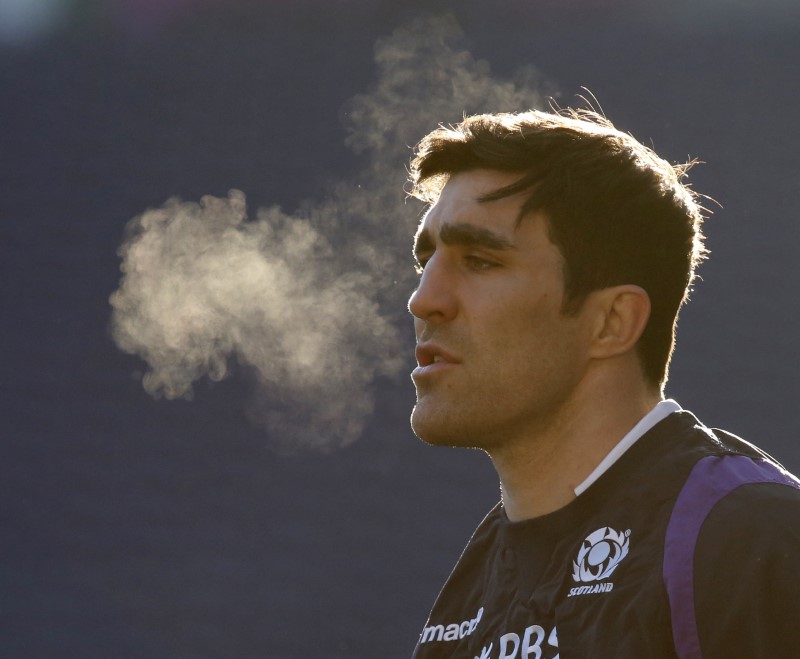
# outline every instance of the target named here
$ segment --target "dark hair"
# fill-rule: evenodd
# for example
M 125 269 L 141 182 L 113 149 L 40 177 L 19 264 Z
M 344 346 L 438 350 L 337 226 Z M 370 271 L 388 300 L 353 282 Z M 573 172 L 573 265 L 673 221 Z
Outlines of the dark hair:
M 529 193 L 518 218 L 540 210 L 548 220 L 549 236 L 565 260 L 565 313 L 575 313 L 590 292 L 611 286 L 631 283 L 642 287 L 651 299 L 651 315 L 637 347 L 646 380 L 662 387 L 673 348 L 677 314 L 693 283 L 695 268 L 706 254 L 701 229 L 703 210 L 691 189 L 683 182 L 692 163 L 673 166 L 593 111 L 567 109 L 552 113 L 533 111 L 517 114 L 486 114 L 467 117 L 459 125 L 437 128 L 420 141 L 411 164 L 411 195 L 433 204 L 451 174 L 481 168 L 521 173 L 520 180 L 482 197 L 485 202 L 524 192 Z

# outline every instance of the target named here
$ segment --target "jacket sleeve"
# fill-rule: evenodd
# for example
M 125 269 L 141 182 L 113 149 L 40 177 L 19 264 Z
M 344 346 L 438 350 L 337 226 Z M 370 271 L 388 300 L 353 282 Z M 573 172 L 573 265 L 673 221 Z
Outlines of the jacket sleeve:
M 741 486 L 729 494 L 714 507 L 701 528 L 694 556 L 695 608 L 698 635 L 703 659 L 788 659 L 800 657 L 800 491 L 783 485 L 763 483 Z

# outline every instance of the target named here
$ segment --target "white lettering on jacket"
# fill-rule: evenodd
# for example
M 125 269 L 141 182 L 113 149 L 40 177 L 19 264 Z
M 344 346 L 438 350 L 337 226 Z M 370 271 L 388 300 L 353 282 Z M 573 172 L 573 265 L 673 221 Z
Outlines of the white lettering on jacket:
M 483 615 L 484 609 L 481 607 L 474 618 L 458 623 L 431 625 L 424 628 L 420 640 L 420 644 L 433 641 L 451 641 L 465 638 L 474 632 Z
M 499 639 L 498 654 L 496 659 L 543 659 L 543 643 L 547 637 L 546 645 L 552 648 L 558 648 L 557 630 L 555 626 L 547 636 L 544 628 L 538 625 L 530 625 L 520 634 L 511 632 L 503 634 Z M 480 655 L 476 655 L 473 659 L 495 659 L 493 654 L 494 644 L 493 642 L 483 647 Z M 560 659 L 557 653 L 552 659 Z

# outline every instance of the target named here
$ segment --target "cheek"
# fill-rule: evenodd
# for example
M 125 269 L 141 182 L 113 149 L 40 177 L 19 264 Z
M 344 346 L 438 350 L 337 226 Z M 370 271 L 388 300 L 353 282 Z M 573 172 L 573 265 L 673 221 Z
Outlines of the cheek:
M 560 314 L 560 306 L 554 304 L 554 299 L 545 299 L 536 304 L 518 304 L 513 312 L 507 312 L 504 318 L 501 314 L 498 318 L 493 342 L 498 355 L 503 355 L 504 361 L 511 362 L 514 370 L 524 369 L 526 364 L 536 364 L 539 368 L 569 361 L 579 344 L 579 336 L 573 319 Z

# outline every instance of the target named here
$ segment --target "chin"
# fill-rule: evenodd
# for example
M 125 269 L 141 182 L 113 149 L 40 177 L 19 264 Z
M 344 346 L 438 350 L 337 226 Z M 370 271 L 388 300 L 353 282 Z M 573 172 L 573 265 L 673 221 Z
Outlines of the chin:
M 410 422 L 412 430 L 417 437 L 429 445 L 440 446 L 471 448 L 477 447 L 475 441 L 470 441 L 471 437 L 465 432 L 459 431 L 457 425 L 447 421 L 448 416 L 440 411 L 426 409 L 425 405 L 417 403 L 412 412 Z
M 429 409 L 427 412 L 424 405 L 418 402 L 414 407 L 411 414 L 410 421 L 411 429 L 418 438 L 427 443 L 434 445 L 439 445 L 448 443 L 442 441 L 445 429 L 441 419 L 436 423 L 436 414 L 432 414 Z

